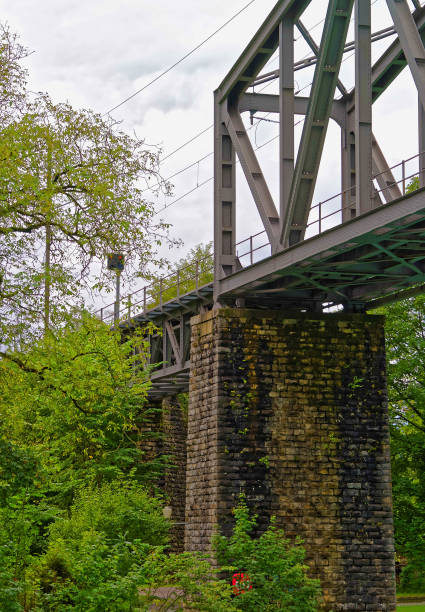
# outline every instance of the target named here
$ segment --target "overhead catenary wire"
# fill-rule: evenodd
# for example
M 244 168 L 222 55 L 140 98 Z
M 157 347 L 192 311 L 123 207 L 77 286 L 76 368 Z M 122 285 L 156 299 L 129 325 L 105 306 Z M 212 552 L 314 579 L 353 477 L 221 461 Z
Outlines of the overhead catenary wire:
M 181 201 L 198 189 L 202 187 L 213 180 L 214 177 L 210 177 L 192 189 L 158 210 L 154 212 L 154 216 L 158 214 L 164 210 Z M 255 148 L 256 152 L 279 138 L 279 134 L 278 134 Z M 280 123 L 270 120 L 265 119 L 272 113 L 267 113 L 264 117 L 258 118 L 256 123 L 247 130 L 248 131 L 254 127 L 258 126 L 261 121 L 268 121 L 272 123 Z M 174 176 L 181 173 L 197 164 L 200 159 L 189 166 L 176 173 Z M 297 94 L 309 87 L 314 82 L 310 82 L 296 92 Z M 353 57 L 356 53 L 352 53 L 342 60 L 341 64 Z M 305 117 L 304 117 L 295 123 L 294 122 L 294 127 L 305 121 Z M 271 85 L 270 81 L 259 91 L 262 91 Z M 211 152 L 202 159 L 204 159 L 214 154 Z M 375 0 L 374 4 L 379 0 Z
M 210 130 L 214 127 L 214 124 L 211 124 L 205 128 L 192 137 L 170 153 L 160 159 L 160 163 L 161 163 L 178 152 L 185 147 Z M 322 23 L 326 20 L 324 18 L 318 22 L 309 29 L 310 32 L 316 28 Z M 302 38 L 302 34 L 295 39 L 295 43 Z M 309 52 L 301 59 L 304 59 L 311 53 Z M 261 90 L 262 92 L 269 84 Z M 278 58 L 274 58 L 276 59 L 272 61 L 277 61 Z M 107 112 L 111 112 L 115 109 L 110 109 L 112 110 Z M 374 0 L 373 4 L 377 1 L 378 0 Z
M 190 190 L 168 204 L 165 205 L 156 211 L 154 212 L 153 216 L 155 216 L 161 212 L 169 208 L 175 204 L 181 201 L 190 195 L 198 189 L 211 182 L 215 178 L 212 176 L 207 179 Z M 255 148 L 255 151 L 257 151 L 279 138 L 279 134 L 278 134 Z M 294 123 L 294 127 L 298 125 L 305 120 L 305 117 Z M 195 162 L 193 165 L 197 164 Z
M 202 187 L 213 180 L 213 176 L 198 184 L 192 189 L 158 210 L 153 214 L 155 215 L 175 204 L 181 201 L 198 189 Z M 164 179 L 166 182 L 179 175 L 198 164 L 198 172 L 199 170 L 199 162 L 204 160 L 213 155 L 212 151 L 203 157 L 175 173 L 166 179 Z M 213 124 L 212 124 L 206 128 L 168 155 L 160 160 L 160 163 L 178 151 L 201 135 L 213 128 Z M 261 121 L 266 121 L 272 123 L 280 123 L 277 121 L 271 120 L 266 118 L 272 113 L 268 112 L 264 117 L 258 117 L 256 123 L 251 126 L 247 131 L 259 125 Z M 277 135 L 254 149 L 256 151 L 277 139 L 280 135 Z M 296 95 L 300 93 L 312 85 L 312 81 L 295 92 Z M 313 30 L 326 20 L 324 18 L 309 29 L 309 31 Z M 354 54 L 353 52 L 342 60 L 341 64 L 352 58 Z M 273 82 L 269 82 L 259 91 L 261 92 L 268 88 Z M 294 127 L 303 122 L 305 118 L 295 122 Z M 373 0 L 371 6 L 375 5 L 380 0 Z M 352 16 L 350 23 L 355 19 Z M 298 40 L 303 36 L 299 36 L 296 40 Z M 159 183 L 153 187 L 161 185 Z M 148 188 L 143 191 L 146 191 L 151 188 Z
M 192 49 L 178 60 L 138 90 L 110 109 L 105 112 L 103 116 L 107 115 L 119 108 L 138 95 L 163 77 L 193 54 L 204 45 L 233 21 L 251 5 L 257 0 L 250 0 L 249 2 L 211 34 Z

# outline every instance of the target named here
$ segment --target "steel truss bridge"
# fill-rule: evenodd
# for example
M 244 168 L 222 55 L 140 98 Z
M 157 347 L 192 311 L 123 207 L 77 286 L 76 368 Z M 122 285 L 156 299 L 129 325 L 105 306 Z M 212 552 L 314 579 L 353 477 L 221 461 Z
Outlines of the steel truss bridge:
M 336 308 L 358 313 L 425 289 L 425 9 L 418 0 L 385 0 L 394 25 L 377 32 L 371 30 L 371 0 L 329 0 L 322 5 L 325 18 L 321 40 L 316 42 L 301 19 L 311 0 L 280 0 L 214 94 L 215 98 L 214 163 L 214 259 L 205 258 L 121 300 L 125 318 L 120 324 L 124 331 L 154 321 L 163 332 L 151 338 L 151 362 L 163 364 L 152 374 L 152 396 L 161 396 L 187 390 L 190 365 L 190 318 L 204 309 L 224 305 L 317 312 Z M 410 70 L 418 93 L 418 154 L 390 168 L 372 130 L 372 105 L 406 67 Z M 280 202 L 276 206 L 242 118 L 244 112 L 252 116 L 260 112 L 275 113 L 279 119 Z M 329 120 L 334 120 L 341 130 L 341 172 L 339 193 L 324 202 L 312 203 Z M 236 243 L 236 206 L 244 206 L 236 197 L 236 155 L 240 163 L 264 229 L 255 236 Z M 349 92 L 338 77 L 344 53 L 355 51 L 355 86 Z M 295 95 L 295 71 L 314 65 L 314 75 L 309 98 Z M 311 57 L 294 62 L 294 32 L 297 28 L 311 50 Z M 380 58 L 371 65 L 372 43 L 387 37 L 394 38 Z M 273 80 L 278 83 L 278 94 L 247 93 L 248 88 Z M 305 115 L 300 145 L 295 156 L 294 115 Z M 263 73 L 264 66 L 277 51 L 280 69 Z M 347 43 L 347 31 L 354 13 L 355 38 Z M 104 320 L 109 320 L 108 306 L 99 313 Z M 407 187 L 414 176 L 417 183 L 413 191 Z

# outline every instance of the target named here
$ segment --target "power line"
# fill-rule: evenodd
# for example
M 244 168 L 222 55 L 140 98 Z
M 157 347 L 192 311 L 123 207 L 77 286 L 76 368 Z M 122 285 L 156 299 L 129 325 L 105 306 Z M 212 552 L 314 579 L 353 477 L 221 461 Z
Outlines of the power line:
M 192 193 L 206 184 L 212 181 L 214 177 L 210 177 L 203 182 L 199 184 L 192 189 L 175 200 L 159 209 L 159 210 L 155 211 L 154 215 L 156 215 L 180 201 L 188 196 Z
M 149 87 L 171 71 L 194 53 L 221 31 L 257 0 L 251 0 L 248 3 L 216 30 L 200 43 L 164 71 L 141 88 L 129 96 L 121 102 L 106 112 L 103 116 L 109 114 L 129 101 Z
M 186 193 L 171 202 L 170 204 L 166 205 L 154 213 L 155 215 L 187 197 L 189 195 L 206 184 L 213 180 L 214 177 L 210 177 Z M 168 181 L 200 163 L 200 162 L 214 154 L 211 151 L 210 153 L 180 170 L 165 180 Z M 212 124 L 206 128 L 191 139 L 182 145 L 177 149 L 165 157 L 160 160 L 160 163 L 178 151 L 215 126 Z M 258 118 L 256 123 L 246 130 L 249 131 L 260 124 L 261 121 L 266 121 L 272 123 L 279 123 L 278 121 L 268 120 L 267 117 L 273 113 L 267 112 L 263 118 Z M 279 138 L 279 133 L 261 145 L 257 146 L 254 150 L 257 151 Z M 303 91 L 313 84 L 313 81 L 295 91 L 296 95 Z M 356 54 L 354 52 L 341 60 L 341 65 L 351 58 Z M 272 80 L 259 90 L 261 92 L 268 88 L 272 84 Z M 323 19 L 310 28 L 310 31 L 318 26 L 326 20 Z M 294 122 L 294 127 L 305 121 L 305 117 L 295 123 Z M 375 5 L 379 0 L 373 0 L 371 6 Z M 355 19 L 352 16 L 350 23 Z M 159 183 L 153 187 L 161 185 Z M 143 191 L 147 191 L 150 188 L 148 188 Z M 300 38 L 299 36 L 296 41 Z
M 167 155 L 160 159 L 160 163 L 161 163 L 178 152 L 186 146 L 190 144 L 195 140 L 214 127 L 214 124 L 211 124 L 200 132 Z M 326 20 L 323 17 L 323 19 L 310 28 L 309 29 L 310 32 L 317 27 Z M 271 82 L 264 87 L 259 91 L 261 92 L 272 84 Z M 309 56 L 311 52 L 310 51 L 300 60 L 305 59 Z M 295 43 L 303 37 L 301 35 L 295 39 Z M 277 61 L 278 57 L 273 60 L 273 63 Z M 377 0 L 374 1 L 373 4 L 375 4 Z M 267 113 L 266 118 L 269 114 L 271 113 Z
M 162 180 L 151 186 L 149 186 L 142 190 L 141 194 L 142 193 L 149 191 L 164 184 L 193 167 L 197 165 L 209 157 L 213 155 L 212 151 L 201 158 L 193 162 L 187 166 L 176 172 L 172 175 Z
M 210 157 L 215 153 L 212 151 L 197 160 L 193 162 L 166 178 L 154 184 L 149 186 L 142 190 L 142 193 L 149 191 L 169 181 L 195 166 L 201 164 L 199 163 Z M 246 130 L 248 132 L 258 125 L 262 121 L 269 121 L 265 118 L 273 113 L 267 113 L 264 118 L 258 118 L 257 121 Z M 279 123 L 279 121 L 275 121 L 269 120 L 270 122 L 275 123 Z M 159 163 L 161 163 L 166 158 L 162 158 Z M 213 125 L 208 128 L 206 129 L 210 129 Z
M 200 188 L 212 181 L 215 178 L 212 176 L 207 179 L 179 197 L 170 203 L 166 205 L 154 212 L 154 216 L 165 210 L 184 199 Z M 279 138 L 279 134 L 270 139 L 264 143 L 256 147 L 254 151 L 257 151 Z M 295 123 L 294 127 L 303 122 L 306 118 L 302 118 L 302 119 Z
M 191 143 L 205 133 L 214 127 L 214 124 L 211 124 L 193 137 L 189 140 L 184 143 L 176 149 L 170 153 L 160 159 L 159 163 L 161 163 L 178 152 L 186 146 Z
M 160 163 L 161 163 L 178 152 L 186 146 L 190 144 L 195 140 L 214 127 L 214 124 L 211 124 L 187 141 L 167 155 L 160 159 Z M 326 20 L 324 18 L 308 29 L 310 32 L 316 28 Z M 259 91 L 261 92 L 272 84 L 272 81 Z M 310 55 L 311 51 L 308 51 L 306 55 L 300 60 L 305 59 Z M 295 42 L 303 38 L 301 34 L 295 40 Z M 275 58 L 271 63 L 275 63 L 279 58 Z M 373 5 L 378 1 L 376 0 L 371 4 Z M 269 113 L 265 116 L 267 116 L 271 113 Z

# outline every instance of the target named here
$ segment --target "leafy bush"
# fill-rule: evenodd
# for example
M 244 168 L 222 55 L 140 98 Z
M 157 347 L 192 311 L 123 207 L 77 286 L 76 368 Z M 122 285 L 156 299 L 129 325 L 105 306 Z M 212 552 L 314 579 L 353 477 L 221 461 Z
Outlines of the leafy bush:
M 130 542 L 123 538 L 112 545 L 106 541 L 105 535 L 94 532 L 85 532 L 77 549 L 70 547 L 68 542 L 58 540 L 54 542 L 48 552 L 35 563 L 30 572 L 31 587 L 26 598 L 26 607 L 31 610 L 42 611 L 50 610 L 60 612 L 70 610 L 85 612 L 120 612 L 133 609 L 138 602 L 138 585 L 143 579 L 141 575 L 144 562 L 151 546 L 138 541 Z
M 232 604 L 232 591 L 229 583 L 217 578 L 217 574 L 223 570 L 212 567 L 210 562 L 204 555 L 195 553 L 187 553 L 166 555 L 162 550 L 156 550 L 147 558 L 144 568 L 144 585 L 140 592 L 140 598 L 139 602 L 142 610 L 146 610 L 155 605 L 162 611 L 187 609 L 203 612 L 238 612 L 239 608 Z
M 234 571 L 247 577 L 252 588 L 241 589 L 235 600 L 239 609 L 251 612 L 281 610 L 299 612 L 315 612 L 318 608 L 320 597 L 320 584 L 318 580 L 310 579 L 307 575 L 308 568 L 304 563 L 305 552 L 298 541 L 296 546 L 291 546 L 281 530 L 276 529 L 273 520 L 264 534 L 259 539 L 252 539 L 249 534 L 256 525 L 256 517 L 251 517 L 243 499 L 234 511 L 236 524 L 231 538 L 219 535 L 215 537 L 214 541 L 219 563 L 233 566 Z
M 421 559 L 416 559 L 410 560 L 407 566 L 402 571 L 400 581 L 400 591 L 404 593 L 416 593 L 425 592 L 425 562 L 423 558 Z
M 0 547 L 0 609 L 4 612 L 19 612 L 23 609 L 18 600 L 18 598 L 22 590 L 22 583 L 15 577 L 11 561 L 15 556 L 13 548 L 13 545 L 1 544 Z
M 148 495 L 138 483 L 116 481 L 111 483 L 106 483 L 97 488 L 86 488 L 79 492 L 71 509 L 70 517 L 57 520 L 50 528 L 50 536 L 51 542 L 60 539 L 67 541 L 70 545 L 78 549 L 78 544 L 84 533 L 95 532 L 103 534 L 107 542 L 112 543 L 124 537 L 129 541 L 139 540 L 152 545 L 163 545 L 167 543 L 169 526 L 162 513 L 161 501 Z

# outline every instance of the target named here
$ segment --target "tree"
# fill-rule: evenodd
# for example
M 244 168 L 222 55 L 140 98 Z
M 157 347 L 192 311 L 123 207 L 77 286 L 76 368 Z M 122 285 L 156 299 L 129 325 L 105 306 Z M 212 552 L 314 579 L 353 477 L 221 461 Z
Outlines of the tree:
M 425 536 L 423 526 L 425 522 L 425 335 L 425 294 L 415 298 L 398 302 L 385 308 L 386 320 L 386 332 L 391 439 L 394 509 L 396 548 L 397 552 L 408 559 L 409 563 L 402 576 L 402 588 L 416 591 L 425 589 Z
M 65 507 L 72 501 L 74 493 L 78 488 L 132 475 L 140 482 L 148 482 L 157 475 L 162 466 L 161 459 L 147 462 L 145 449 L 148 442 L 159 436 L 151 427 L 155 410 L 148 405 L 149 371 L 143 367 L 147 361 L 148 339 L 136 333 L 123 341 L 118 332 L 111 332 L 106 325 L 89 316 L 84 316 L 80 321 L 69 324 L 55 334 L 51 333 L 36 343 L 33 348 L 25 353 L 5 354 L 0 362 L 0 404 L 4 433 L 11 441 L 23 447 L 30 447 L 40 463 L 40 471 L 45 473 L 44 486 L 48 486 L 50 498 L 58 497 L 57 503 Z
M 85 540 L 88 558 L 79 560 L 81 572 L 89 571 L 91 549 L 99 537 L 99 551 L 108 551 L 112 573 L 116 562 L 113 549 L 117 545 L 117 533 L 127 531 L 131 539 L 144 537 L 147 543 L 165 543 L 166 525 L 161 516 L 161 500 L 150 500 L 144 491 L 153 491 L 164 462 L 164 457 L 148 458 L 149 447 L 161 436 L 153 425 L 157 411 L 148 404 L 149 370 L 144 366 L 147 362 L 148 340 L 136 334 L 125 340 L 95 318 L 85 314 L 80 321 L 73 321 L 55 333 L 51 331 L 25 352 L 3 353 L 0 368 L 0 555 L 2 566 L 0 574 L 0 607 L 6 610 L 26 589 L 27 574 L 34 561 L 45 554 L 52 541 L 68 537 L 71 549 L 78 540 Z M 56 522 L 57 528 L 49 539 L 50 526 Z M 77 563 L 79 553 L 75 550 L 73 560 Z M 89 533 L 92 529 L 97 533 L 93 539 Z
M 4 338 L 10 337 L 12 328 L 20 333 L 43 320 L 45 329 L 61 322 L 68 311 L 82 302 L 82 293 L 107 287 L 109 280 L 103 265 L 106 255 L 111 252 L 124 252 L 126 259 L 126 274 L 128 280 L 143 276 L 150 263 L 161 263 L 156 256 L 156 247 L 166 239 L 167 225 L 155 220 L 153 203 L 144 198 L 143 189 L 152 179 L 168 193 L 169 185 L 161 181 L 158 172 L 158 151 L 146 147 L 143 140 L 124 134 L 113 121 L 87 110 L 75 110 L 68 103 L 54 104 L 46 93 L 31 97 L 26 90 L 25 75 L 18 61 L 25 55 L 25 51 L 7 29 L 3 28 L 0 50 L 0 60 L 5 61 L 3 89 L 11 110 L 0 122 L 0 233 L 2 244 L 0 256 L 0 309 Z

